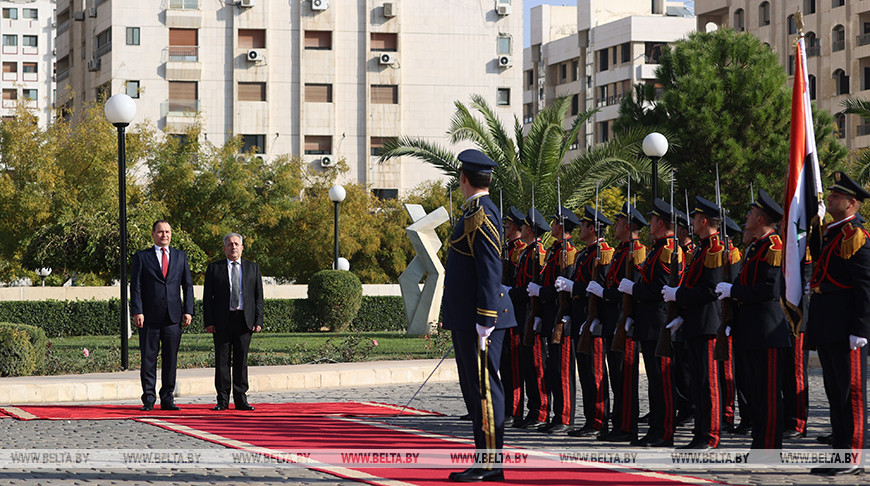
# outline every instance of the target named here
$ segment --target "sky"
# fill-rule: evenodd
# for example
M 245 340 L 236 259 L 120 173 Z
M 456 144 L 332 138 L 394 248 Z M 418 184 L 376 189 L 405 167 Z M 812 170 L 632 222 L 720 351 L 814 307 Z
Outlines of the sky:
M 524 0 L 524 32 L 523 36 L 524 40 L 524 48 L 530 46 L 530 26 L 529 21 L 530 15 L 530 11 L 532 7 L 544 4 L 560 6 L 562 5 L 569 6 L 577 6 L 577 0 Z M 694 1 L 690 0 L 683 2 L 690 8 L 694 9 Z

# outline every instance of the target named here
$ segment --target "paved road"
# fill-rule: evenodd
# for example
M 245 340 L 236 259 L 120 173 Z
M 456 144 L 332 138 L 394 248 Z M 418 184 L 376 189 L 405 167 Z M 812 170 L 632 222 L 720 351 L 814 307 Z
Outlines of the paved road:
M 271 469 L 200 469 L 108 470 L 56 469 L 16 470 L 0 469 L 0 485 L 57 485 L 78 484 L 121 485 L 145 484 L 154 485 L 200 485 L 249 483 L 254 484 L 293 484 L 336 485 L 359 484 L 293 466 Z M 0 420 L 1 448 L 12 449 L 37 448 L 138 449 L 199 449 L 222 448 L 218 445 L 134 421 L 47 421 L 43 420 L 23 421 L 8 418 Z M 447 414 L 442 417 L 399 417 L 386 419 L 388 423 L 470 438 L 471 424 L 455 419 L 464 411 L 458 384 L 443 383 L 425 386 L 411 406 Z M 392 385 L 388 386 L 351 387 L 257 394 L 249 396 L 251 403 L 276 402 L 355 401 L 383 401 L 401 404 L 407 403 L 419 385 Z M 739 473 L 726 470 L 684 473 L 688 475 L 734 484 L 859 484 L 866 481 L 865 477 L 829 478 L 800 473 Z M 808 438 L 788 441 L 783 446 L 826 450 L 814 440 L 815 436 L 827 433 L 827 414 L 822 388 L 821 371 L 817 368 L 810 368 L 810 422 Z M 593 440 L 564 437 L 553 438 L 541 433 L 509 429 L 505 442 L 510 445 L 542 449 L 577 448 L 589 449 L 603 446 Z M 722 447 L 748 447 L 750 440 L 746 437 L 725 435 Z M 210 403 L 214 397 L 178 398 L 178 403 Z M 676 444 L 688 443 L 690 429 L 680 428 L 677 434 Z M 606 444 L 610 448 L 620 445 Z

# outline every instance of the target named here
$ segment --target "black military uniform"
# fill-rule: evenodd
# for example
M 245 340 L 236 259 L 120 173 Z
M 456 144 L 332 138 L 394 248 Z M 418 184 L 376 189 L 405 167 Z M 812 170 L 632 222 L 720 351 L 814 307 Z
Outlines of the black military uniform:
M 547 361 L 545 365 L 545 378 L 551 394 L 553 415 L 546 431 L 551 434 L 560 434 L 573 430 L 576 389 L 575 380 L 576 373 L 575 344 L 570 332 L 573 322 L 569 319 L 563 320 L 563 316 L 570 315 L 571 296 L 566 293 L 557 292 L 554 284 L 558 276 L 570 276 L 573 272 L 577 251 L 568 235 L 581 222 L 570 209 L 562 207 L 561 211 L 564 222 L 563 230 L 565 234 L 563 250 L 563 239 L 556 239 L 548 252 L 546 262 L 542 272 L 540 295 L 540 315 L 543 325 L 542 333 L 547 336 L 549 345 Z M 560 301 L 563 293 L 565 308 Z M 557 340 L 553 332 L 558 332 L 560 336 Z M 553 220 L 558 220 L 558 215 L 552 215 Z M 563 329 L 556 331 L 557 325 Z M 563 268 L 563 251 L 565 268 Z
M 741 426 L 746 427 L 751 424 L 751 420 L 748 416 L 748 405 L 745 398 L 745 394 L 737 382 L 736 375 L 738 373 L 734 358 L 732 340 L 731 336 L 726 336 L 727 344 L 727 359 L 718 361 L 722 418 L 720 431 L 736 432 L 735 421 L 735 398 L 740 403 Z M 725 221 L 727 232 L 731 267 L 729 280 L 733 280 L 733 276 L 738 274 L 740 270 L 739 264 L 742 257 L 740 250 L 734 245 L 734 238 L 744 230 L 727 215 Z M 731 318 L 737 313 L 731 312 Z
M 581 389 L 585 422 L 582 428 L 569 432 L 570 436 L 581 437 L 606 434 L 608 430 L 607 414 L 609 407 L 609 399 L 607 375 L 605 361 L 605 349 L 599 325 L 591 334 L 591 346 L 588 354 L 578 349 L 576 354 L 579 380 Z M 575 270 L 571 278 L 573 282 L 571 320 L 576 324 L 572 326 L 572 337 L 579 345 L 581 334 L 580 323 L 589 326 L 589 297 L 585 289 L 593 279 L 596 263 L 598 267 L 597 281 L 602 285 L 615 250 L 607 244 L 603 237 L 606 227 L 612 225 L 611 221 L 598 211 L 587 205 L 580 220 L 594 224 L 597 218 L 598 226 L 598 241 L 584 247 L 576 259 Z
M 674 425 L 679 426 L 693 419 L 694 415 L 694 408 L 689 387 L 690 375 L 687 353 L 683 336 L 683 330 L 679 329 L 673 336 L 672 347 L 673 354 L 672 363 L 672 373 L 674 388 L 674 404 L 677 415 Z M 691 259 L 696 247 L 691 238 L 679 243 L 683 256 L 683 272 Z M 692 224 L 687 215 L 675 207 L 678 225 L 688 230 L 690 236 Z
M 782 374 L 785 351 L 789 344 L 790 330 L 779 301 L 783 284 L 781 267 L 783 244 L 779 236 L 772 230 L 768 233 L 756 237 L 749 245 L 739 273 L 730 289 L 730 296 L 737 304 L 731 331 L 739 389 L 745 390 L 752 425 L 752 448 L 778 449 L 782 447 L 783 414 L 782 391 Z M 774 220 L 782 220 L 783 209 L 764 191 L 760 189 L 758 200 L 753 205 L 766 213 Z
M 497 451 L 503 448 L 504 392 L 498 373 L 505 329 L 516 326 L 512 304 L 501 286 L 501 247 L 502 221 L 497 209 L 487 192 L 470 196 L 463 205 L 463 215 L 458 221 L 451 237 L 445 272 L 444 294 L 442 304 L 443 328 L 451 331 L 460 383 L 467 404 L 471 404 L 471 412 L 476 450 Z M 503 479 L 502 470 L 487 462 L 462 472 L 452 472 L 449 479 L 460 481 L 495 480 Z M 496 164 L 481 152 L 471 149 L 459 153 L 458 159 L 462 162 L 463 178 L 465 172 L 489 173 Z M 480 350 L 478 326 L 494 328 L 489 335 L 485 353 Z M 487 382 L 480 383 L 482 353 L 486 356 Z M 482 400 L 488 403 L 487 410 L 482 409 Z
M 604 439 L 610 441 L 632 441 L 637 439 L 639 406 L 638 388 L 639 370 L 638 364 L 639 352 L 633 339 L 626 337 L 623 351 L 613 350 L 613 340 L 617 326 L 624 326 L 624 322 L 620 317 L 623 311 L 622 296 L 617 287 L 623 278 L 631 278 L 639 272 L 641 263 L 646 259 L 646 247 L 631 235 L 633 226 L 643 227 L 649 225 L 642 214 L 633 206 L 630 211 L 626 202 L 615 218 L 625 218 L 629 223 L 629 239 L 619 244 L 616 249 L 605 279 L 603 298 L 604 304 L 601 309 L 602 331 L 607 351 L 607 364 L 613 396 L 611 419 L 612 429 Z M 626 271 L 629 266 L 631 275 Z
M 833 449 L 850 449 L 858 453 L 865 448 L 866 420 L 866 373 L 868 349 L 865 342 L 870 336 L 870 246 L 867 242 L 870 236 L 853 215 L 828 225 L 824 232 L 821 252 L 814 260 L 814 268 L 810 286 L 812 291 L 806 337 L 808 344 L 816 347 L 822 368 L 826 395 L 829 400 Z M 838 172 L 834 175 L 836 183 L 828 190 L 862 201 L 870 196 L 868 192 L 845 174 Z M 814 470 L 823 473 L 861 472 L 860 466 L 846 470 Z
M 523 419 L 523 381 L 521 371 L 520 349 L 522 328 L 518 326 L 506 330 L 503 346 L 500 372 L 505 392 L 505 427 L 511 426 L 515 422 Z M 527 246 L 520 236 L 505 242 L 503 253 L 503 263 L 502 284 L 507 287 L 511 287 L 515 284 L 520 255 Z M 519 227 L 523 222 L 525 215 L 512 205 L 505 216 L 506 220 L 510 220 Z M 522 316 L 515 312 L 516 316 Z
M 529 307 L 532 303 L 527 291 L 528 283 L 539 281 L 541 269 L 547 255 L 539 236 L 550 231 L 550 227 L 539 212 L 534 208 L 524 217 L 523 225 L 528 226 L 534 232 L 536 240 L 525 247 L 518 261 L 518 269 L 514 287 L 510 289 L 509 293 L 521 326 L 520 336 L 523 341 L 530 341 L 532 345 L 520 345 L 520 370 L 527 399 L 528 412 L 523 420 L 513 422 L 513 427 L 537 429 L 545 426 L 548 420 L 550 407 L 549 393 L 544 377 L 547 348 L 541 339 L 540 330 L 535 331 L 530 324 L 534 318 Z M 529 337 L 526 333 L 531 333 L 534 337 Z
M 786 352 L 787 357 L 784 361 L 783 393 L 784 415 L 784 438 L 806 437 L 809 404 L 808 377 L 809 350 L 804 346 L 806 326 L 809 315 L 809 306 L 810 294 L 806 293 L 801 300 L 801 321 L 794 324 L 790 323 L 793 327 L 790 340 L 790 346 Z M 810 282 L 812 275 L 812 258 L 808 255 L 801 263 L 803 281 Z
M 639 343 L 645 366 L 645 372 L 648 380 L 649 428 L 647 434 L 634 445 L 657 447 L 672 446 L 675 427 L 675 417 L 674 396 L 671 358 L 655 356 L 655 352 L 662 327 L 668 324 L 668 305 L 663 300 L 661 292 L 662 287 L 672 281 L 672 263 L 677 264 L 675 269 L 679 274 L 677 281 L 681 278 L 684 265 L 682 251 L 672 235 L 655 240 L 643 263 L 640 273 L 631 287 L 631 293 L 634 304 L 634 326 L 632 338 L 635 342 Z M 672 221 L 673 207 L 656 197 L 651 214 L 668 222 Z M 631 392 L 637 397 L 637 386 Z

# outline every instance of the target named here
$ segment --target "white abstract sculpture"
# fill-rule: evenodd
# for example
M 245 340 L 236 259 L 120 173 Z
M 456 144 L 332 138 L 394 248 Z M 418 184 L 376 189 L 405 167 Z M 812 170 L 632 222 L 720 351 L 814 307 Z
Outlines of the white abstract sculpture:
M 443 244 L 434 230 L 449 219 L 448 213 L 444 207 L 440 207 L 428 215 L 420 204 L 404 204 L 413 223 L 405 229 L 417 253 L 399 279 L 408 324 L 407 335 L 423 335 L 432 332 L 435 328 L 443 293 L 444 269 L 436 254 Z M 421 291 L 419 283 L 425 274 L 426 278 Z

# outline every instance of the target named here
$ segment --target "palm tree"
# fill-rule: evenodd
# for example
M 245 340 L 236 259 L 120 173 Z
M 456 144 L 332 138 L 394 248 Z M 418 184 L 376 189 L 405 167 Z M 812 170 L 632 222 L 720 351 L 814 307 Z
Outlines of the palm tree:
M 646 132 L 640 129 L 628 132 L 615 139 L 591 147 L 585 152 L 565 161 L 567 154 L 575 143 L 583 125 L 598 110 L 588 110 L 578 114 L 567 130 L 563 124 L 571 104 L 570 97 L 559 97 L 537 115 L 525 134 L 520 120 L 514 116 L 513 137 L 497 115 L 480 95 L 473 95 L 470 107 L 458 101 L 448 131 L 452 143 L 470 142 L 499 164 L 494 170 L 491 192 L 503 194 L 505 206 L 512 205 L 522 209 L 531 207 L 533 187 L 536 206 L 543 212 L 553 211 L 557 205 L 556 180 L 560 180 L 562 203 L 572 210 L 593 198 L 597 182 L 602 189 L 624 183 L 627 173 L 638 187 L 650 186 L 651 162 L 642 154 L 641 143 Z M 405 135 L 386 143 L 380 155 L 380 162 L 403 156 L 415 157 L 438 168 L 450 178 L 450 187 L 455 186 L 459 173 L 459 164 L 453 151 L 423 139 Z M 659 180 L 670 181 L 670 168 L 665 162 L 658 165 Z
M 863 185 L 870 182 L 870 149 L 864 148 L 857 151 L 854 161 L 854 176 L 857 182 Z M 841 105 L 845 107 L 843 112 L 847 114 L 856 114 L 865 119 L 870 119 L 870 101 L 852 98 L 841 101 Z

